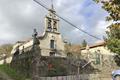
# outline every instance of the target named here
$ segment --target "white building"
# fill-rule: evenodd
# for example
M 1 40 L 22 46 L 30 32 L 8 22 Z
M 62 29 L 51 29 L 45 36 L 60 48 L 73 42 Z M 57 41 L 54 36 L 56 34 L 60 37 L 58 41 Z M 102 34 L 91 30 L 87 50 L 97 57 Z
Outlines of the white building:
M 55 56 L 62 57 L 66 57 L 66 55 L 64 53 L 64 41 L 63 41 L 60 33 L 58 29 L 59 27 L 59 20 L 57 16 L 55 14 L 56 12 L 52 6 L 51 10 L 50 8 L 49 11 L 48 15 L 45 16 L 45 30 L 42 36 L 38 36 L 39 42 L 40 40 L 40 46 L 39 44 L 41 51 L 41 55 L 44 56 Z M 14 53 L 16 50 L 17 46 L 19 46 L 20 53 L 22 50 L 24 46 L 24 50 L 27 51 L 25 50 L 30 50 L 33 44 L 33 39 L 31 39 L 27 41 L 19 41 L 13 46 L 13 50 L 12 50 L 11 54 L 15 54 Z
M 114 70 L 118 68 L 118 67 L 114 59 L 114 57 L 116 54 L 110 51 L 107 47 L 105 42 L 101 42 L 97 43 L 93 45 L 89 46 L 88 44 L 86 47 L 87 48 L 82 48 L 81 51 L 81 57 L 84 58 L 84 59 L 90 61 L 88 62 L 92 62 L 90 64 L 101 71 L 102 73 L 106 73 L 106 74 L 110 72 L 111 74 L 112 70 Z

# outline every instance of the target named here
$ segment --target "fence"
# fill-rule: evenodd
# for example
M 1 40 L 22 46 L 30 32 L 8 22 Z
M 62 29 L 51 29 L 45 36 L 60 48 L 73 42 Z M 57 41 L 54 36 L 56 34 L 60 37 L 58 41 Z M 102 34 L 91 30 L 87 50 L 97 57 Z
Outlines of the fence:
M 51 77 L 40 77 L 40 80 L 112 80 L 111 75 L 112 74 L 82 74 L 78 76 L 78 75 L 63 76 Z

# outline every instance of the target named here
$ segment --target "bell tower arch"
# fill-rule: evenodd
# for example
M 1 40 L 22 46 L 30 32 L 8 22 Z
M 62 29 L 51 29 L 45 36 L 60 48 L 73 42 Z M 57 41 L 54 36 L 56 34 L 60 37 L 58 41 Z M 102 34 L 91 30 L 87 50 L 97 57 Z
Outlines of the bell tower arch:
M 47 15 L 45 17 L 45 25 L 46 31 L 52 32 L 59 33 L 58 29 L 59 27 L 59 20 L 57 16 L 56 17 L 56 12 L 54 8 L 53 3 L 51 6 L 51 10 L 50 8 L 49 11 Z

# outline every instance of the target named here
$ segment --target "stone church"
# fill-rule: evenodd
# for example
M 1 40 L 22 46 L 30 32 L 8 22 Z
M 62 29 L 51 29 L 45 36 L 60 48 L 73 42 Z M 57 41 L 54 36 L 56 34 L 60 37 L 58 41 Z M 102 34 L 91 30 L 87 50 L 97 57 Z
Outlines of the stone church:
M 41 55 L 44 56 L 49 56 L 62 57 L 66 57 L 66 55 L 64 53 L 64 44 L 65 44 L 63 40 L 62 41 L 62 37 L 58 29 L 59 27 L 59 20 L 57 16 L 55 15 L 56 11 L 54 10 L 53 5 L 51 9 L 49 9 L 48 13 L 45 17 L 45 28 L 44 32 L 42 36 L 38 36 L 39 42 L 40 40 L 40 44 L 39 46 L 41 50 Z M 27 41 L 21 41 L 15 42 L 17 43 L 13 46 L 13 50 L 12 50 L 11 54 L 15 54 L 13 53 L 15 52 L 17 47 L 19 46 L 19 50 L 21 53 L 24 48 L 24 51 L 27 51 L 31 49 L 33 44 L 33 39 L 31 39 Z

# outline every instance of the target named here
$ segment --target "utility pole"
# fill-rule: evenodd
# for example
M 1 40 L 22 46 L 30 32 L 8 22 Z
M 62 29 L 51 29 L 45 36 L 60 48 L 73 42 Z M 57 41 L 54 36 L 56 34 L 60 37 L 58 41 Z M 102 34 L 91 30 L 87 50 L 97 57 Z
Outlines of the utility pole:
M 78 58 L 77 63 L 77 80 L 80 80 L 80 76 L 79 78 L 80 72 L 80 60 Z
M 80 66 L 78 64 L 77 76 L 77 80 L 80 80 L 80 76 L 79 78 L 80 73 L 79 70 L 80 70 Z

